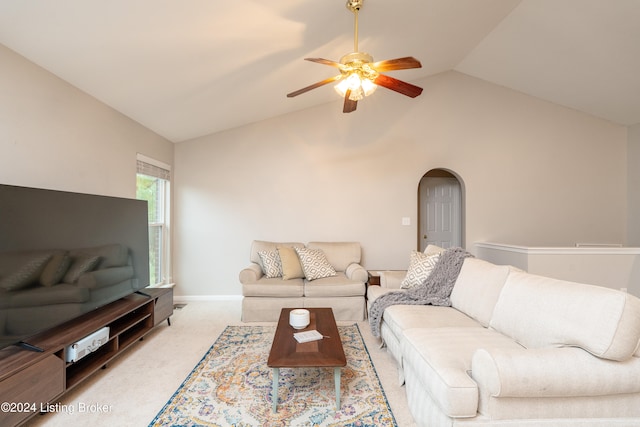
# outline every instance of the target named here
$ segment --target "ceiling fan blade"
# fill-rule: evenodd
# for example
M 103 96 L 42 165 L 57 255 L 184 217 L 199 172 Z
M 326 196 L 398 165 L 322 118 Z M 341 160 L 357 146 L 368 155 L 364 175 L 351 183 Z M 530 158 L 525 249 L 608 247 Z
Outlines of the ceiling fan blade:
M 421 68 L 421 63 L 416 59 L 412 57 L 403 57 L 389 60 L 385 60 L 377 62 L 371 64 L 371 68 L 372 68 L 379 72 L 408 69 L 417 68 Z
M 410 97 L 414 98 L 418 96 L 422 93 L 423 89 L 419 87 L 402 81 L 382 74 L 379 74 L 377 78 L 373 82 L 378 85 L 397 92 Z
M 298 90 L 287 94 L 287 97 L 294 97 L 298 95 L 302 94 L 311 90 L 322 86 L 339 80 L 343 78 L 342 74 L 337 75 L 313 84 L 304 88 Z
M 351 89 L 347 89 L 346 93 L 345 94 L 345 99 L 343 109 L 343 113 L 349 113 L 355 111 L 357 107 L 357 101 L 353 100 L 350 99 L 351 91 Z
M 304 58 L 305 60 L 313 62 L 331 66 L 338 68 L 339 68 L 343 67 L 341 63 L 335 61 L 322 58 Z

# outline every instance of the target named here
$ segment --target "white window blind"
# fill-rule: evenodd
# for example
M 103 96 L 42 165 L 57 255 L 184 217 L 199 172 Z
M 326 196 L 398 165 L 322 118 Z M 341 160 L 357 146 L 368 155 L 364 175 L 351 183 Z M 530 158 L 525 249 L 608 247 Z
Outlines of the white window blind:
M 168 181 L 170 180 L 171 171 L 164 168 L 144 161 L 145 160 L 137 159 L 137 173 L 158 178 Z

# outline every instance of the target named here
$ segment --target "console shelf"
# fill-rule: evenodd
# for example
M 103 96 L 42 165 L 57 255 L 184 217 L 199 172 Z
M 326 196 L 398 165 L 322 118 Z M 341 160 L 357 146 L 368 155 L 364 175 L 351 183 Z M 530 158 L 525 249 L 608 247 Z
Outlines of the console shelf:
M 96 371 L 104 367 L 113 357 L 117 355 L 119 350 L 115 344 L 114 340 L 111 340 L 94 352 L 88 355 L 76 363 L 67 364 L 66 371 L 66 390 L 69 390 L 78 384 L 84 379 Z
M 173 312 L 173 293 L 171 288 L 144 289 L 147 295 L 133 294 L 34 337 L 30 338 L 29 343 L 42 348 L 44 352 L 32 352 L 14 347 L 6 348 L 0 351 L 0 402 L 8 402 L 16 405 L 15 411 L 0 411 L 0 426 L 15 426 L 21 424 L 37 413 L 40 406 L 53 402 L 98 370 L 106 367 L 109 362 L 127 348 L 141 339 L 157 325 L 171 316 Z M 66 349 L 69 345 L 106 326 L 109 326 L 109 340 L 95 351 L 73 363 L 66 363 Z M 25 411 L 23 406 L 26 402 L 33 405 L 31 409 Z

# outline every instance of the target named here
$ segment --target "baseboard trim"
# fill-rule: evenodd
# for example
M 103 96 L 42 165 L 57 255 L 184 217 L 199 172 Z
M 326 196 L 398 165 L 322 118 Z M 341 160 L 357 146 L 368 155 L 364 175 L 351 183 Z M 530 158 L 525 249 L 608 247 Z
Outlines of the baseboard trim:
M 214 301 L 239 301 L 243 299 L 242 295 L 174 295 L 174 302 L 177 303 L 199 302 Z

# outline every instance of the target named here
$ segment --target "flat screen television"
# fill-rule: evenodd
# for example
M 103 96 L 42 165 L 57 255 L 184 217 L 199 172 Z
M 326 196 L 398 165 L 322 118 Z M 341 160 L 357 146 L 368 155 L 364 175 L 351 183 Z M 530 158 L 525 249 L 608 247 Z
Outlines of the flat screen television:
M 31 337 L 149 286 L 149 244 L 147 202 L 140 200 L 7 185 L 0 184 L 0 349 L 15 345 L 28 346 Z

